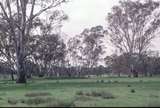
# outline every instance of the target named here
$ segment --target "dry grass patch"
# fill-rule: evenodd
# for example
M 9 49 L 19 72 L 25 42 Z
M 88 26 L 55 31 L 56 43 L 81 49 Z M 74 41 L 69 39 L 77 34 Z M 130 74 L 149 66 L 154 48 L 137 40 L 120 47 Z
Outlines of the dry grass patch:
M 44 96 L 50 96 L 51 94 L 52 93 L 44 92 L 34 92 L 36 93 L 32 92 L 34 93 L 26 93 L 25 96 L 27 97 L 31 97 Z
M 96 97 L 100 97 L 104 99 L 114 99 L 115 97 L 112 93 L 103 91 L 95 91 L 87 92 L 80 91 L 76 92 L 76 95 L 83 96 L 89 96 Z
M 74 103 L 75 102 L 70 101 L 72 102 L 61 101 L 61 100 L 49 97 L 46 98 L 42 97 L 34 97 L 36 98 L 22 99 L 21 100 L 20 99 L 21 103 L 29 105 L 41 105 L 45 107 L 67 107 L 74 106 L 73 102 Z
M 101 98 L 102 97 L 104 99 L 112 99 L 116 98 L 112 93 L 108 92 L 102 92 Z
M 18 100 L 12 98 L 8 98 L 8 103 L 12 105 L 16 105 L 18 102 Z
M 55 100 L 52 98 L 48 98 L 40 97 L 36 97 L 36 98 L 22 99 L 20 100 L 22 104 L 23 103 L 29 105 L 35 105 L 42 104 Z

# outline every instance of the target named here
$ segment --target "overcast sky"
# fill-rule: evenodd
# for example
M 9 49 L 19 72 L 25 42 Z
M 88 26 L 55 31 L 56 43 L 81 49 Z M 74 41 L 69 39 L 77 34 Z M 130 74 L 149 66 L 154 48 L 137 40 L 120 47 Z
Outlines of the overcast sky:
M 66 33 L 73 36 L 76 34 L 78 34 L 85 28 L 86 28 L 98 25 L 104 25 L 105 27 L 105 18 L 107 14 L 111 9 L 111 8 L 113 5 L 118 3 L 118 0 L 70 0 L 66 5 L 62 7 L 65 12 L 69 17 L 69 20 L 67 22 L 66 21 L 62 30 Z
M 64 5 L 63 4 L 62 8 L 67 15 L 69 16 L 69 20 L 65 22 L 63 27 L 62 30 L 65 33 L 70 36 L 74 36 L 82 32 L 84 28 L 87 28 L 92 27 L 97 25 L 101 25 L 105 27 L 106 26 L 106 22 L 105 19 L 107 15 L 108 12 L 111 11 L 112 6 L 117 5 L 119 0 L 69 0 L 71 1 Z M 155 39 L 155 40 L 152 44 L 152 50 L 154 47 L 154 50 L 159 50 L 160 48 L 160 39 Z M 110 53 L 112 48 L 109 47 L 108 50 L 109 54 Z

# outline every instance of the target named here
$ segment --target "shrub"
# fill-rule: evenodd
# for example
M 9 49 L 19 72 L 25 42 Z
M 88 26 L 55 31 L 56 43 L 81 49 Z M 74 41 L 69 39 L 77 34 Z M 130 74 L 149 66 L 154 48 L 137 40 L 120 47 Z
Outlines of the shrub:
M 25 100 L 24 99 L 20 99 L 21 104 L 22 103 L 25 103 Z
M 97 80 L 96 83 L 99 83 L 99 80 Z
M 127 87 L 131 87 L 131 85 L 127 85 Z
M 42 74 L 37 75 L 41 78 L 45 76 Z
M 8 99 L 8 103 L 14 105 L 18 103 L 18 101 L 14 99 L 10 98 Z
M 95 97 L 99 97 L 102 96 L 101 92 L 92 91 L 91 95 Z
M 118 81 L 114 81 L 114 83 L 120 83 Z
M 25 95 L 26 97 L 30 97 L 43 96 L 47 96 L 52 95 L 50 93 L 46 92 L 39 92 L 35 93 L 26 93 Z
M 102 92 L 102 96 L 100 96 L 104 99 L 114 99 L 115 97 L 112 93 L 106 92 Z
M 104 83 L 104 80 L 101 80 L 100 83 Z
M 3 100 L 2 96 L 1 98 L 0 96 L 0 100 Z
M 135 89 L 131 89 L 131 93 L 135 93 L 136 92 Z

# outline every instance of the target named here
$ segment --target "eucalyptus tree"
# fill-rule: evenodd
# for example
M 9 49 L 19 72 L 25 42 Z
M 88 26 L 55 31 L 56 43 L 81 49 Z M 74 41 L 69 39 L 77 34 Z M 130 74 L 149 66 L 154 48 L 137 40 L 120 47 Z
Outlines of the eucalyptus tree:
M 59 38 L 59 35 L 53 34 L 51 35 L 46 35 L 42 37 L 41 38 L 40 40 L 41 44 L 37 45 L 37 46 L 34 53 L 33 52 L 34 59 L 39 66 L 40 70 L 41 73 L 39 74 L 43 74 L 43 75 L 48 73 L 49 75 L 52 71 L 52 68 L 55 67 L 59 67 L 59 66 L 61 67 L 64 61 L 65 57 L 66 50 L 66 46 L 63 41 L 62 42 Z
M 5 30 L 4 31 L 3 28 L 0 29 L 3 30 L 2 32 L 0 30 L 0 59 L 1 57 L 0 61 L 6 64 L 7 64 L 8 68 L 9 68 L 13 71 L 9 71 L 12 73 L 10 73 L 12 81 L 13 80 L 14 80 L 15 65 L 15 53 L 13 45 L 11 41 L 11 39 L 9 39 L 8 35 Z
M 111 12 L 109 13 L 107 17 L 108 25 L 108 34 L 110 37 L 111 42 L 115 45 L 115 47 L 119 49 L 121 53 L 124 53 L 128 54 L 129 58 L 128 64 L 129 62 L 130 66 L 131 71 L 134 67 L 132 63 L 133 62 L 131 58 L 133 57 L 130 57 L 136 53 L 139 55 L 139 58 L 140 60 L 142 55 L 147 51 L 150 46 L 151 42 L 155 37 L 156 32 L 159 30 L 160 19 L 153 19 L 152 14 L 159 6 L 159 2 L 157 2 L 150 0 L 142 2 L 137 0 L 138 1 L 134 1 L 128 0 L 126 1 L 120 1 L 119 5 L 113 7 Z
M 97 27 L 93 27 L 90 29 L 84 29 L 84 30 L 81 34 L 83 40 L 82 41 L 83 44 L 82 49 L 82 54 L 84 58 L 85 62 L 86 60 L 86 65 L 90 68 L 92 68 L 98 65 L 101 55 L 104 53 L 104 49 L 105 47 L 103 43 L 104 37 L 106 32 L 102 26 L 95 26 Z
M 7 27 L 1 24 L 2 27 L 7 30 L 8 35 L 13 43 L 13 47 L 15 51 L 16 57 L 16 67 L 18 72 L 18 76 L 17 83 L 26 83 L 26 74 L 24 68 L 24 63 L 25 59 L 28 55 L 28 52 L 26 46 L 28 39 L 29 38 L 31 34 L 30 33 L 33 27 L 33 21 L 40 16 L 45 15 L 45 13 L 49 12 L 54 11 L 53 8 L 55 8 L 64 2 L 66 1 L 64 0 L 1 0 L 0 3 L 0 18 L 1 20 Z M 47 14 L 48 16 L 51 14 Z
M 49 73 L 52 71 L 52 67 L 57 66 L 61 66 L 63 63 L 65 58 L 66 50 L 66 46 L 62 39 L 61 38 L 60 33 L 57 33 L 56 31 L 58 27 L 61 27 L 63 21 L 68 19 L 68 16 L 62 11 L 56 10 L 58 11 L 54 11 L 50 17 L 49 16 L 48 20 L 44 19 L 37 19 L 33 24 L 35 29 L 38 29 L 38 32 L 35 33 L 33 30 L 34 41 L 30 47 L 30 52 L 32 52 L 31 56 L 33 57 L 35 62 L 39 65 L 40 72 L 43 72 L 39 74 L 45 74 L 44 72 L 45 72 Z
M 79 34 L 79 37 L 77 34 L 76 36 L 69 39 L 67 43 L 67 53 L 68 51 L 67 55 L 67 59 L 69 59 L 69 63 L 73 65 L 71 66 L 74 66 L 76 70 L 77 75 L 79 76 L 80 74 L 81 68 L 84 64 L 83 63 L 83 59 L 81 50 L 82 46 L 82 38 Z

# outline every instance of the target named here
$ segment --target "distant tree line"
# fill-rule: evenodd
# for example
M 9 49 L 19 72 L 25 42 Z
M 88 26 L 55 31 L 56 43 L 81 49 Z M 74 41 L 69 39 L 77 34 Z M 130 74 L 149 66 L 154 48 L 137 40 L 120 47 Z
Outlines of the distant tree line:
M 10 75 L 11 79 L 15 81 L 15 75 L 17 79 L 17 83 L 26 83 L 27 79 L 33 76 L 44 77 L 83 77 L 93 75 L 98 76 L 107 75 L 115 75 L 119 76 L 125 75 L 129 77 L 149 76 L 158 75 L 160 74 L 160 59 L 159 54 L 152 54 L 151 56 L 149 49 L 152 42 L 159 35 L 160 21 L 160 6 L 159 2 L 150 0 L 146 1 L 133 1 L 129 0 L 125 1 L 120 1 L 119 5 L 113 6 L 112 10 L 108 14 L 106 18 L 107 25 L 106 28 L 100 25 L 85 29 L 79 34 L 70 38 L 66 43 L 60 30 L 63 25 L 63 21 L 67 20 L 68 16 L 61 10 L 56 10 L 52 9 L 64 3 L 68 1 L 64 0 L 50 0 L 46 1 L 42 0 L 1 0 L 0 3 L 0 75 Z M 108 40 L 118 52 L 106 57 L 107 47 Z
M 131 59 L 132 61 L 132 65 L 133 63 L 134 69 L 133 66 L 130 70 L 130 65 L 128 64 L 129 60 L 130 59 L 126 58 L 130 56 L 128 54 L 124 54 L 120 55 L 114 54 L 110 56 L 108 56 L 105 58 L 106 62 L 106 66 L 107 65 L 109 69 L 110 67 L 110 72 L 117 75 L 119 77 L 124 76 L 122 75 L 127 75 L 129 77 L 140 77 L 138 76 L 145 77 L 151 77 L 156 75 L 160 75 L 160 60 L 159 53 L 158 55 L 155 51 L 154 53 L 154 57 L 153 55 L 145 55 L 143 56 L 143 60 L 139 60 L 138 54 L 136 54 L 132 55 Z

